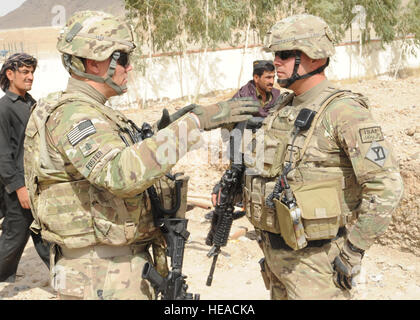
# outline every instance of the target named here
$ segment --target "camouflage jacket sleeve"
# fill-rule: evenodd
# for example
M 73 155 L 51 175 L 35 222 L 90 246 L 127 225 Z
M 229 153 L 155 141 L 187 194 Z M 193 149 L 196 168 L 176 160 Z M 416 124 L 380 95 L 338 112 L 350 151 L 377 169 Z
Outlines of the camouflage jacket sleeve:
M 351 162 L 357 181 L 362 186 L 362 200 L 358 212 L 358 218 L 349 235 L 350 242 L 359 248 L 366 250 L 372 245 L 376 237 L 385 232 L 391 220 L 392 213 L 400 201 L 404 189 L 397 162 L 393 155 L 391 146 L 387 142 L 380 126 L 373 118 L 371 112 L 352 99 L 344 99 L 333 103 L 327 110 L 324 124 L 332 137 L 344 151 Z
M 79 102 L 73 102 L 58 108 L 47 123 L 48 134 L 50 138 L 50 149 L 56 149 L 63 159 L 66 172 L 75 177 L 86 178 L 97 187 L 105 189 L 122 198 L 132 197 L 141 193 L 153 184 L 163 175 L 168 172 L 185 153 L 201 141 L 200 132 L 194 119 L 187 114 L 157 133 L 152 137 L 128 147 L 119 136 L 116 126 L 102 114 L 94 109 Z

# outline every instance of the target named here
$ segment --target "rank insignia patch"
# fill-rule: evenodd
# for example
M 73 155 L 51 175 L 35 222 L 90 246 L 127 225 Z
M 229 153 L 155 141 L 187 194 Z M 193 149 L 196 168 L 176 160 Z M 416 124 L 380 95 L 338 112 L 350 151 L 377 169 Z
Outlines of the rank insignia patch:
M 85 157 L 86 157 L 91 154 L 98 149 L 99 145 L 95 143 L 89 142 L 89 141 L 79 146 L 80 151 L 81 151 L 84 156 Z
M 87 137 L 97 132 L 91 120 L 85 120 L 80 123 L 67 134 L 67 137 L 72 146 L 74 146 Z
M 381 127 L 377 126 L 373 127 L 359 129 L 359 133 L 361 138 L 362 143 L 369 143 L 375 141 L 380 141 L 384 140 L 383 135 L 381 129 Z
M 387 158 L 388 154 L 389 153 L 387 149 L 382 146 L 378 143 L 374 141 L 370 146 L 367 153 L 366 154 L 365 158 L 373 162 L 379 166 L 383 167 Z

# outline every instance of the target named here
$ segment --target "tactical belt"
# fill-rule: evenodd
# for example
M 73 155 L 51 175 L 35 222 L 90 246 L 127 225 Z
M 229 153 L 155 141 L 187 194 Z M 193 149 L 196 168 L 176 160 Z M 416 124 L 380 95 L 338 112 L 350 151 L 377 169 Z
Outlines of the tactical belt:
M 101 259 L 123 256 L 128 256 L 136 254 L 140 252 L 144 252 L 150 243 L 141 243 L 139 244 L 135 244 L 123 246 L 118 246 L 98 245 L 81 248 L 72 248 L 60 247 L 61 254 L 65 258 L 71 259 L 86 258 L 103 258 Z
M 261 235 L 264 239 L 265 242 L 269 242 L 272 248 L 273 249 L 275 249 L 294 250 L 288 246 L 285 242 L 281 235 L 262 230 L 261 231 Z M 344 236 L 346 232 L 346 231 L 345 227 L 340 227 L 337 234 L 334 238 L 330 239 L 315 240 L 309 241 L 307 243 L 307 247 L 321 247 L 326 244 L 327 244 Z

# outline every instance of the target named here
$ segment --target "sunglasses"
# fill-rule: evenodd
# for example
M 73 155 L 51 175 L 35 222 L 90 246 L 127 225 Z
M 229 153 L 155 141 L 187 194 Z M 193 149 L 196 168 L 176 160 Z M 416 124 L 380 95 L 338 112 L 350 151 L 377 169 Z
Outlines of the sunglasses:
M 120 56 L 117 61 L 118 64 L 125 68 L 127 68 L 130 63 L 129 58 L 129 54 L 125 52 L 118 51 L 120 54 Z
M 275 53 L 275 57 L 277 57 L 281 59 L 282 60 L 286 60 L 292 57 L 295 57 L 296 55 L 296 50 L 287 50 L 283 51 L 276 51 Z

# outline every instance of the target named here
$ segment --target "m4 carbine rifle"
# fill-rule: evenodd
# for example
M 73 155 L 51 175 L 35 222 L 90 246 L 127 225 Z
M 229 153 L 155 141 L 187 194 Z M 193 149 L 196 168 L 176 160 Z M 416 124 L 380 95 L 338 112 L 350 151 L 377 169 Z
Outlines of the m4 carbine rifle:
M 244 165 L 232 164 L 231 168 L 225 171 L 220 181 L 220 187 L 216 205 L 212 216 L 211 227 L 206 239 L 206 245 L 213 246 L 207 254 L 208 257 L 213 257 L 212 265 L 207 280 L 206 285 L 211 286 L 217 260 L 221 247 L 226 245 L 228 240 L 229 235 L 233 221 L 234 220 L 243 216 L 245 212 L 234 212 L 235 197 L 242 191 L 242 177 L 244 170 Z
M 171 269 L 166 277 L 160 275 L 151 263 L 146 262 L 142 272 L 142 278 L 148 280 L 154 288 L 157 294 L 161 294 L 161 300 L 198 300 L 200 295 L 187 293 L 188 286 L 185 281 L 186 276 L 182 274 L 182 269 L 184 254 L 185 243 L 190 234 L 187 230 L 187 226 L 188 220 L 184 218 L 175 218 L 174 216 L 180 205 L 180 191 L 182 184 L 182 180 L 176 180 L 176 186 L 177 200 L 174 208 L 167 210 L 161 207 L 159 198 L 153 186 L 148 189 L 148 193 L 151 201 L 152 210 L 155 222 L 155 225 L 159 227 L 164 237 L 167 246 L 166 250 L 166 254 L 171 260 Z
M 161 276 L 151 263 L 147 262 L 144 266 L 142 272 L 142 278 L 148 280 L 155 290 L 157 295 L 161 295 L 161 300 L 199 300 L 199 294 L 192 294 L 187 292 L 186 276 L 182 274 L 182 269 L 184 254 L 185 243 L 189 236 L 187 229 L 188 220 L 184 218 L 176 218 L 175 216 L 180 207 L 181 201 L 181 194 L 182 180 L 176 180 L 176 175 L 174 176 L 167 174 L 168 178 L 175 180 L 176 200 L 175 206 L 171 209 L 166 209 L 161 206 L 160 199 L 153 185 L 147 189 L 148 194 L 151 201 L 152 212 L 155 226 L 160 228 L 166 243 L 166 254 L 171 260 L 171 269 L 166 277 Z M 142 128 L 138 128 L 132 121 L 131 124 L 135 131 L 130 133 L 130 137 L 137 142 L 153 136 L 153 131 L 151 127 L 148 123 L 143 123 Z
M 206 285 L 211 286 L 213 275 L 221 246 L 226 246 L 232 225 L 233 221 L 244 216 L 246 211 L 234 211 L 236 196 L 242 192 L 242 178 L 245 171 L 245 167 L 243 163 L 243 154 L 240 154 L 240 161 L 238 162 L 231 158 L 232 163 L 231 168 L 225 171 L 219 183 L 219 193 L 217 197 L 217 202 L 212 216 L 211 227 L 206 239 L 206 244 L 212 247 L 206 256 L 213 257 L 213 262 L 207 280 Z M 237 129 L 242 133 L 237 137 L 231 134 L 231 156 L 234 156 L 235 150 L 239 150 L 238 147 L 242 142 L 242 137 L 245 129 L 250 129 L 254 132 L 261 127 L 264 117 L 253 117 L 247 121 L 238 124 Z

